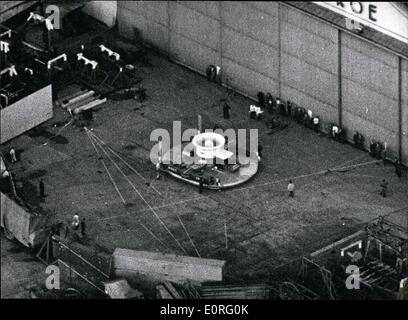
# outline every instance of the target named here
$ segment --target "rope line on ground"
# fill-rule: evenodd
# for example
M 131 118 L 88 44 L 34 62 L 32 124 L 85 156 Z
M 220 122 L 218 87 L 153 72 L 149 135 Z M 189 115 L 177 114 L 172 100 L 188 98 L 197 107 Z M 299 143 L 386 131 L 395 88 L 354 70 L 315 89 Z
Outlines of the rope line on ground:
M 181 244 L 167 226 L 162 220 L 153 208 L 142 195 L 122 170 L 110 156 L 102 146 L 102 145 L 98 143 L 96 139 L 95 140 L 95 141 L 108 158 L 111 161 L 124 177 L 134 190 L 145 203 L 153 213 L 169 234 L 175 241 L 182 251 L 186 254 L 188 254 L 187 252 Z M 91 139 L 93 138 L 90 135 Z
M 192 245 L 198 256 L 198 257 L 202 258 L 201 257 L 200 253 L 199 253 L 197 248 L 191 237 L 182 221 L 180 217 L 176 214 L 179 221 L 184 230 L 190 241 L 190 242 Z
M 119 189 L 110 172 L 101 156 L 94 143 L 91 136 L 86 132 L 99 158 L 99 159 L 103 165 L 110 179 L 121 199 L 124 204 L 126 204 L 126 202 Z
M 99 140 L 100 144 L 104 145 L 105 146 L 118 158 L 131 170 L 142 179 L 145 183 L 149 183 L 139 172 L 124 159 L 116 152 L 101 139 L 87 128 L 85 128 L 92 136 L 98 140 Z M 157 189 L 152 186 L 150 187 L 157 193 L 162 196 L 162 195 Z
M 149 229 L 142 223 L 140 222 L 138 223 L 155 239 L 162 245 L 166 248 L 170 250 L 171 252 L 175 252 L 173 250 L 160 239 Z

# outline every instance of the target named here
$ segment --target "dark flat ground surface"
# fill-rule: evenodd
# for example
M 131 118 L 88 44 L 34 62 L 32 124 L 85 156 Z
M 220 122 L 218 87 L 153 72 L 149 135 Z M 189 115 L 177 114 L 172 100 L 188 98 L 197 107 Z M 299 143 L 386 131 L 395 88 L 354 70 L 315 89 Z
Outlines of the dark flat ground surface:
M 263 147 L 263 158 L 257 175 L 247 183 L 234 189 L 217 192 L 206 190 L 200 195 L 197 188 L 167 177 L 152 183 L 156 191 L 116 158 L 117 164 L 121 168 L 138 192 L 129 183 L 107 157 L 103 158 L 128 205 L 124 206 L 95 152 L 85 130 L 68 125 L 57 139 L 50 140 L 62 127 L 53 127 L 54 123 L 65 124 L 70 116 L 60 109 L 55 109 L 55 119 L 41 126 L 37 133 L 29 132 L 2 147 L 2 152 L 12 144 L 22 150 L 21 161 L 12 167 L 14 174 L 24 185 L 24 197 L 32 204 L 54 215 L 55 220 L 69 220 L 75 212 L 86 218 L 88 235 L 101 247 L 111 253 L 116 247 L 182 254 L 197 256 L 194 247 L 181 224 L 180 219 L 202 257 L 223 259 L 227 261 L 225 279 L 234 282 L 244 280 L 263 281 L 270 269 L 317 249 L 353 232 L 363 223 L 382 215 L 408 206 L 408 184 L 406 179 L 400 181 L 395 174 L 393 166 L 373 163 L 346 171 L 321 174 L 321 170 L 374 161 L 369 155 L 349 145 L 338 143 L 288 120 L 288 128 L 270 136 L 264 121 L 249 120 L 247 110 L 252 101 L 237 95 L 230 97 L 231 119 L 223 120 L 220 99 L 227 96 L 225 89 L 209 83 L 203 77 L 151 54 L 152 67 L 138 66 L 144 78 L 143 85 L 147 90 L 148 99 L 142 104 L 135 100 L 109 101 L 99 107 L 89 128 L 127 161 L 149 182 L 155 178 L 155 169 L 149 158 L 150 150 L 155 143 L 149 140 L 150 133 L 157 128 L 172 130 L 172 121 L 181 120 L 183 129 L 196 127 L 196 113 L 203 114 L 203 127 L 212 128 L 216 125 L 222 128 L 259 128 L 259 140 Z M 382 179 L 389 181 L 389 196 L 383 199 L 379 194 L 379 185 Z M 41 177 L 45 183 L 47 196 L 44 202 L 38 199 L 38 182 Z M 295 198 L 289 198 L 286 191 L 289 177 L 293 179 L 296 186 Z M 10 262 L 2 256 L 2 277 L 19 277 L 5 268 Z M 156 217 L 161 219 L 186 251 L 181 249 Z M 150 204 L 156 215 L 149 208 L 141 196 Z M 226 248 L 225 225 L 226 224 L 228 249 Z M 399 214 L 406 215 L 407 210 L 400 210 Z

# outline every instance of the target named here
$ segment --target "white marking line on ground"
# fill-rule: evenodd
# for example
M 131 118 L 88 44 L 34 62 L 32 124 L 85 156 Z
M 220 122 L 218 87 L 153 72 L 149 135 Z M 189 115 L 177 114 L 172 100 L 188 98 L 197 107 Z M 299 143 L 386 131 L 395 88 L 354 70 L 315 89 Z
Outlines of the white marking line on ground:
M 91 136 L 86 132 L 99 158 L 99 159 L 103 165 L 110 179 L 121 199 L 124 204 L 126 204 L 126 202 L 119 189 L 116 183 L 110 173 L 106 165 L 99 152 L 94 144 L 94 143 Z
M 333 168 L 334 169 L 348 164 L 353 162 L 357 160 L 359 160 L 366 156 L 366 154 L 364 154 L 362 155 L 357 157 L 353 159 L 347 161 Z
M 131 170 L 136 174 L 146 183 L 148 183 L 148 181 L 132 166 L 117 153 L 109 146 L 107 146 L 105 142 L 87 128 L 85 126 L 85 130 L 86 130 L 103 145 L 105 146 L 117 157 Z M 161 196 L 163 195 L 156 189 L 156 188 L 151 185 L 151 188 L 157 193 Z
M 317 172 L 309 174 L 292 177 L 289 177 L 277 180 L 267 183 L 257 185 L 245 188 L 242 188 L 229 190 L 229 192 L 236 191 L 244 190 L 246 189 L 255 188 L 259 186 L 269 185 L 291 180 L 299 179 L 316 175 L 320 175 L 324 173 L 328 172 L 328 170 L 322 170 Z M 175 206 L 181 204 L 199 200 L 206 199 L 210 199 L 214 201 L 217 201 L 207 196 L 199 196 L 197 197 L 176 202 L 154 207 L 155 209 L 159 209 L 169 207 Z M 129 214 L 131 213 L 128 213 L 124 214 L 97 219 L 98 222 L 112 219 L 124 216 Z M 358 165 L 368 165 L 368 164 L 376 162 L 380 160 L 376 160 L 371 162 L 360 164 Z M 148 211 L 148 209 L 144 209 L 136 212 L 136 213 L 140 213 L 146 211 Z M 351 166 L 355 168 L 356 165 Z M 345 168 L 340 168 L 343 169 Z
M 175 206 L 181 204 L 189 202 L 196 200 L 204 199 L 206 197 L 204 196 L 199 196 L 199 197 L 188 199 L 177 202 L 167 204 L 153 207 L 154 209 L 158 209 Z M 98 222 L 112 219 L 128 215 L 133 213 L 127 212 L 128 213 L 114 216 L 105 217 L 97 219 Z M 149 209 L 144 209 L 133 212 L 135 213 L 140 213 L 151 210 Z
M 167 226 L 162 220 L 153 208 L 146 200 L 122 170 L 104 149 L 100 143 L 99 144 L 95 138 L 94 138 L 96 143 L 97 143 L 100 148 L 105 154 L 108 158 L 111 161 L 124 177 L 134 190 L 150 209 L 155 216 L 163 226 L 165 229 L 169 234 L 175 241 L 185 254 L 189 254 L 187 252 L 181 244 L 174 235 L 168 228 Z
M 359 164 L 343 167 L 336 168 L 338 167 L 336 167 L 332 169 L 323 170 L 316 172 L 308 174 L 280 179 L 281 180 L 277 180 L 256 185 L 243 188 L 239 188 L 231 190 L 231 192 L 234 191 L 240 191 L 255 188 L 264 186 L 278 183 L 283 182 L 290 180 L 295 180 L 303 178 L 311 177 L 312 176 L 325 174 L 331 172 L 350 169 L 357 167 L 371 164 L 380 162 L 382 160 L 373 160 L 375 161 L 371 161 Z

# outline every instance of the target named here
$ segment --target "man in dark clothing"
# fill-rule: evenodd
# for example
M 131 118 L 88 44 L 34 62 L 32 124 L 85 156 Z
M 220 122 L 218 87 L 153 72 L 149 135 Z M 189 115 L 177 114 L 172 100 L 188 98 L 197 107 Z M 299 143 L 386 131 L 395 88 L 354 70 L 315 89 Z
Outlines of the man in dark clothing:
M 402 165 L 400 160 L 397 160 L 395 163 L 395 171 L 398 177 L 401 178 L 403 173 L 403 165 Z
M 42 179 L 40 179 L 39 184 L 40 193 L 40 197 L 44 198 L 45 196 L 45 187 L 44 183 Z
M 86 228 L 85 223 L 85 218 L 83 218 L 80 223 L 80 228 L 81 236 L 84 237 L 85 235 Z
M 265 105 L 265 96 L 263 92 L 258 92 L 257 96 L 258 98 L 258 103 L 261 108 L 263 108 Z
M 269 113 L 273 113 L 273 98 L 271 94 L 269 93 L 267 93 L 265 98 L 266 100 L 266 106 Z
M 381 194 L 384 198 L 386 197 L 388 184 L 385 179 L 383 179 L 381 184 L 380 185 L 381 189 L 380 196 Z
M 229 119 L 230 117 L 230 111 L 228 111 L 232 108 L 225 102 L 223 106 L 223 113 L 224 119 Z

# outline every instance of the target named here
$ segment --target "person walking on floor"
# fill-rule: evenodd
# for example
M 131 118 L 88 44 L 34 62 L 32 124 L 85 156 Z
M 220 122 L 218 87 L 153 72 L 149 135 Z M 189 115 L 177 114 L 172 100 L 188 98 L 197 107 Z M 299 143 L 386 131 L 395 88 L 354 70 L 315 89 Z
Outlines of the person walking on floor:
M 294 197 L 294 192 L 295 186 L 292 181 L 293 180 L 290 180 L 287 188 L 290 197 Z
M 45 187 L 44 183 L 42 179 L 40 179 L 39 183 L 40 197 L 43 198 L 45 197 Z
M 381 189 L 380 194 L 381 195 L 385 198 L 387 193 L 388 182 L 385 181 L 387 180 L 383 179 L 380 185 Z

